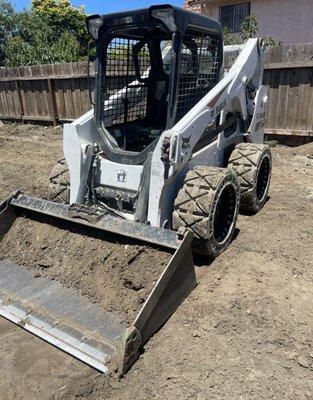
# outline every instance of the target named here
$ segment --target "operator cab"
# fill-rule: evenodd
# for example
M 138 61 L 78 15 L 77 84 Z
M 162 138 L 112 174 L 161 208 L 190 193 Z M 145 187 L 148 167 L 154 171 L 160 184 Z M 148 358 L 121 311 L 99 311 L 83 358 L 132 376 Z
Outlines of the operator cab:
M 219 23 L 205 16 L 167 5 L 101 16 L 94 15 L 87 18 L 88 31 L 96 42 L 97 58 L 94 114 L 97 130 L 102 140 L 100 145 L 105 154 L 113 161 L 132 164 L 142 164 L 146 159 L 148 152 L 152 151 L 163 131 L 172 127 L 218 82 L 223 59 L 221 27 Z

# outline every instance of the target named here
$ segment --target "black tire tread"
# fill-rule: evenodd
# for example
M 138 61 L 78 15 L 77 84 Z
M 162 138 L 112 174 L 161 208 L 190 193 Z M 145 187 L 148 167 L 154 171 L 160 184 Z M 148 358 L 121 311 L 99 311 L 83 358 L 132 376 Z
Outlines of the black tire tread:
M 199 166 L 189 171 L 186 176 L 183 187 L 179 191 L 174 204 L 174 210 L 172 218 L 173 229 L 177 230 L 181 227 L 188 228 L 194 233 L 193 252 L 213 256 L 217 255 L 208 245 L 211 235 L 208 230 L 209 220 L 213 216 L 211 211 L 214 207 L 215 195 L 221 183 L 225 179 L 236 179 L 233 172 L 222 168 Z M 239 200 L 239 188 L 237 183 L 238 191 L 238 202 Z M 224 248 L 217 252 L 219 253 L 224 250 Z M 228 242 L 225 247 L 227 247 Z
M 240 187 L 240 210 L 245 212 L 245 211 L 257 213 L 262 208 L 266 199 L 266 195 L 262 203 L 257 203 L 255 193 L 256 180 L 259 166 L 264 156 L 269 157 L 270 163 L 271 166 L 271 154 L 269 146 L 263 144 L 241 143 L 236 146 L 231 155 L 229 161 L 228 166 L 235 171 Z
M 61 158 L 53 168 L 50 175 L 49 180 L 49 199 L 55 202 L 62 203 L 69 203 L 70 199 L 70 177 L 68 167 L 65 159 Z

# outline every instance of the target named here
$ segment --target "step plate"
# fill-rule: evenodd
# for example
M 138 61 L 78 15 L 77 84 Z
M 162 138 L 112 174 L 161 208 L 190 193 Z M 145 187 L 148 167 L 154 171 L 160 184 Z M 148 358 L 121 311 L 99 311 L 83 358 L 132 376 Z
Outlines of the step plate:
M 35 278 L 31 272 L 23 267 L 15 265 L 2 259 L 0 263 L 0 315 L 91 366 L 104 373 L 109 372 L 106 364 L 116 352 L 120 344 L 126 328 L 119 319 L 116 314 L 104 312 L 98 305 L 92 303 L 85 297 L 80 295 L 73 289 L 67 288 L 56 282 L 45 278 Z

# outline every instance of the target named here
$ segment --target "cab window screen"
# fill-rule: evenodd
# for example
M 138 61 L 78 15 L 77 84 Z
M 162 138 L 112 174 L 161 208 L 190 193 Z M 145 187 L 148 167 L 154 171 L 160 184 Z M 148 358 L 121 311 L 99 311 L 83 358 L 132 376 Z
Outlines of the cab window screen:
M 108 45 L 106 56 L 106 76 L 104 88 L 104 118 L 106 119 L 108 126 L 139 120 L 145 118 L 147 109 L 147 97 L 148 87 L 146 83 L 137 82 L 135 72 L 133 56 L 133 46 L 137 44 L 139 40 L 114 37 Z M 141 78 L 148 76 L 150 65 L 149 47 L 145 44 L 138 55 Z
M 218 53 L 219 43 L 217 37 L 208 32 L 192 29 L 187 29 L 182 39 L 181 52 L 180 51 L 181 58 L 179 70 L 179 78 L 177 90 L 177 105 L 175 122 L 182 118 L 218 81 L 219 66 Z

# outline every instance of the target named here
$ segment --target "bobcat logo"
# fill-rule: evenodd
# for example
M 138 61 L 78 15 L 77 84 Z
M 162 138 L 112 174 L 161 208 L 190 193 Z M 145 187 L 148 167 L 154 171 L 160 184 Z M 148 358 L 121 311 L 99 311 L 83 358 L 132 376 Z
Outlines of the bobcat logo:
M 182 149 L 188 149 L 190 146 L 190 141 L 191 135 L 188 137 L 182 137 Z
M 127 174 L 125 170 L 118 170 L 117 173 L 117 180 L 118 182 L 122 182 L 122 183 L 126 182 L 126 176 Z

